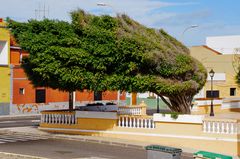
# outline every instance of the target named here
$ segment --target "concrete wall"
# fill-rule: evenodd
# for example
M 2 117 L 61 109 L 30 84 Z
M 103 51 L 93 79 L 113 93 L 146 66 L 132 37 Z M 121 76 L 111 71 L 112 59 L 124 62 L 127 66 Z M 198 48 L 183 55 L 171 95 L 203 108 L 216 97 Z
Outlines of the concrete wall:
M 95 118 L 89 114 L 90 117 L 77 117 L 77 124 L 71 124 L 73 125 L 65 124 L 49 124 L 43 123 L 40 125 L 40 129 L 53 132 L 58 132 L 72 134 L 77 134 L 95 136 L 100 136 L 116 138 L 127 139 L 130 141 L 141 141 L 145 143 L 153 144 L 157 144 L 169 146 L 177 147 L 185 149 L 191 149 L 195 151 L 202 150 L 214 152 L 234 156 L 240 156 L 240 134 L 235 134 L 207 133 L 203 131 L 203 126 L 201 122 L 199 124 L 199 116 L 197 117 L 195 122 L 191 122 L 190 116 L 186 117 L 182 117 L 185 119 L 178 122 L 161 121 L 158 117 L 158 121 L 154 121 L 156 126 L 153 128 L 142 128 L 118 127 L 118 120 L 113 118 Z M 188 117 L 188 123 L 183 121 Z

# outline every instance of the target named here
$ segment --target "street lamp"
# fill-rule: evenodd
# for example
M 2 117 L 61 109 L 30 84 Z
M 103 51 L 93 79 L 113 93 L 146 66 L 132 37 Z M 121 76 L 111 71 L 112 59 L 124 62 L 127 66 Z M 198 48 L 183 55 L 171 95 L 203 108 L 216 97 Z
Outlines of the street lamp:
M 105 3 L 99 2 L 101 3 L 97 3 L 97 6 L 104 7 L 110 7 L 115 14 L 117 15 L 117 11 L 116 10 L 112 5 Z
M 117 13 L 113 6 L 106 3 L 99 2 L 101 3 L 97 3 L 97 6 L 104 7 L 110 7 L 115 14 L 117 15 Z M 117 92 L 117 105 L 119 106 L 121 104 L 120 101 L 121 92 L 119 89 Z
M 198 25 L 192 25 L 184 29 L 184 30 L 182 34 L 181 38 L 182 44 L 184 40 L 184 34 L 187 30 L 198 27 Z
M 211 78 L 211 105 L 210 116 L 214 116 L 213 103 L 213 78 L 215 73 L 212 68 L 209 73 L 209 74 Z
M 98 6 L 107 6 L 107 4 L 105 3 L 97 3 Z

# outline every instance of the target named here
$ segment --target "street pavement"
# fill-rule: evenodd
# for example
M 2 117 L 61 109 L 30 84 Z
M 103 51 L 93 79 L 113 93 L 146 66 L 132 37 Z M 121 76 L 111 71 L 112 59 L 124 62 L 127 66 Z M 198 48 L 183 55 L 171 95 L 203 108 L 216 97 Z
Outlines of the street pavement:
M 5 116 L 0 116 L 0 128 L 16 127 L 33 126 L 38 126 L 40 121 L 40 115 L 13 115 L 15 116 L 11 115 L 3 115 Z
M 146 159 L 146 151 L 144 147 L 151 143 L 146 143 L 134 141 L 113 138 L 109 138 L 94 136 L 69 135 L 48 133 L 43 131 L 38 130 L 37 127 L 17 127 L 15 128 L 4 128 L 0 129 L 0 136 L 4 135 L 0 140 L 0 149 L 0 159 L 1 157 L 1 153 L 9 153 L 12 155 L 18 155 L 17 159 L 24 158 L 39 158 L 48 158 L 53 159 L 58 158 L 60 159 L 71 158 L 78 159 L 76 158 L 101 159 L 137 159 Z M 183 159 L 188 159 L 193 158 L 191 153 L 182 153 Z M 11 139 L 12 137 L 12 142 L 7 142 Z M 6 142 L 4 138 L 8 140 Z M 21 139 L 24 140 L 26 141 L 21 141 Z

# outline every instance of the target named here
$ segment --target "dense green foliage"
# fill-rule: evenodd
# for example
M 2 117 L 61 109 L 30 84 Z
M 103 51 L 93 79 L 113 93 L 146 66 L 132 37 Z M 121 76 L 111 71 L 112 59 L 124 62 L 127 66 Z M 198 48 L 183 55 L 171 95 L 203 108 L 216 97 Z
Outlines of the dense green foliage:
M 96 16 L 88 14 L 81 10 L 78 10 L 71 13 L 72 19 L 72 23 L 50 20 L 36 21 L 32 20 L 26 23 L 21 23 L 10 21 L 9 23 L 12 33 L 22 48 L 30 53 L 30 57 L 24 60 L 23 67 L 29 78 L 35 86 L 45 86 L 66 91 L 70 91 L 87 89 L 96 91 L 111 90 L 125 90 L 131 92 L 139 92 L 150 91 L 156 93 L 162 97 L 165 96 L 169 98 L 168 106 L 173 110 L 179 112 L 189 113 L 191 103 L 193 96 L 204 86 L 206 79 L 206 72 L 204 67 L 196 60 L 191 57 L 188 49 L 175 39 L 162 30 L 151 29 L 144 26 L 131 19 L 125 15 L 121 15 L 115 18 L 108 16 Z

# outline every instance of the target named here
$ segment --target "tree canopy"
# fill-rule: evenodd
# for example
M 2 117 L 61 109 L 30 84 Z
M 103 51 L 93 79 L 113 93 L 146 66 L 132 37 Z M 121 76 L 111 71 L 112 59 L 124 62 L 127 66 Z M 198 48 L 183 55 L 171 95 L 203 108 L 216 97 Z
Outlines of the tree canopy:
M 42 21 L 31 20 L 25 23 L 21 23 L 14 21 L 9 21 L 9 28 L 19 44 L 22 48 L 30 53 L 29 57 L 25 59 L 22 65 L 29 78 L 35 86 L 44 86 L 71 92 L 71 91 L 87 89 L 95 91 L 114 90 L 125 90 L 131 92 L 139 92 L 150 91 L 156 93 L 164 100 L 173 111 L 184 113 L 190 113 L 191 103 L 194 95 L 202 88 L 206 81 L 207 74 L 205 69 L 201 63 L 190 56 L 188 48 L 183 45 L 164 31 L 145 27 L 132 19 L 125 15 L 119 15 L 116 17 L 91 15 L 81 10 L 76 10 L 71 13 L 72 23 L 46 19 Z M 168 96 L 169 100 L 164 99 Z

